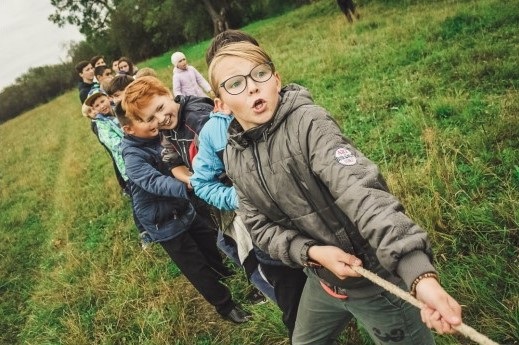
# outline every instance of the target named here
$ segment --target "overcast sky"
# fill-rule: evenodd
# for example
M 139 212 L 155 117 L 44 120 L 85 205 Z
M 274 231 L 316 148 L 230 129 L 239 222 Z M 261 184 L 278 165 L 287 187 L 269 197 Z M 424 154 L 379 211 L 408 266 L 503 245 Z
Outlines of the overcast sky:
M 54 7 L 50 4 L 50 0 L 0 0 L 0 90 L 13 83 L 15 79 L 25 73 L 30 67 L 34 67 L 59 63 L 65 60 L 68 42 L 73 41 L 82 41 L 83 37 L 75 26 L 67 26 L 60 28 L 46 18 L 53 13 Z

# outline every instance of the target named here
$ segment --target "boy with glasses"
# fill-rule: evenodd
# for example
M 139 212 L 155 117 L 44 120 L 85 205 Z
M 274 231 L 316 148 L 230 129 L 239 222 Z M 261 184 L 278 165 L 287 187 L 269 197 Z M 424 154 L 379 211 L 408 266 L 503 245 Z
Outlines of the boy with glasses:
M 330 344 L 341 327 L 354 317 L 362 323 L 374 341 L 379 344 L 434 345 L 434 338 L 427 327 L 436 329 L 440 333 L 454 333 L 454 326 L 461 324 L 461 307 L 439 284 L 426 232 L 405 215 L 402 205 L 390 193 L 376 166 L 344 137 L 336 123 L 324 109 L 315 105 L 307 90 L 293 83 L 281 88 L 281 80 L 270 57 L 263 49 L 249 43 L 233 43 L 218 51 L 209 68 L 210 81 L 217 96 L 215 103 L 218 108 L 235 116 L 229 128 L 229 142 L 224 155 L 225 166 L 239 196 L 239 211 L 255 243 L 263 250 L 292 267 L 304 267 L 308 277 L 300 302 L 292 341 L 294 345 L 309 344 Z M 359 275 L 350 267 L 361 265 L 387 280 L 409 289 L 426 307 L 420 310 L 390 294 Z

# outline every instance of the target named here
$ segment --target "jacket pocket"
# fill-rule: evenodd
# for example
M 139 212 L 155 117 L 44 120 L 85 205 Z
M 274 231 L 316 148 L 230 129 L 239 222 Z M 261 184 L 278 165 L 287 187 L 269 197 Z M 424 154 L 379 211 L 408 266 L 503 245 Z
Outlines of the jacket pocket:
M 189 204 L 189 200 L 181 198 L 164 198 L 158 201 L 154 219 L 155 224 L 159 225 L 172 219 L 176 219 L 181 217 L 186 211 Z

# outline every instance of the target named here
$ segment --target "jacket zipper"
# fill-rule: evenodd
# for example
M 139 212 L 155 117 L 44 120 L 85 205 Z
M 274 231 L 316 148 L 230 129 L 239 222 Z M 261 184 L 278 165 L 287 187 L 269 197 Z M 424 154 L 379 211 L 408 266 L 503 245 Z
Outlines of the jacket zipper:
M 253 141 L 253 153 L 255 160 L 256 166 L 260 180 L 262 186 L 269 196 L 274 203 L 278 206 L 269 189 L 267 186 L 265 177 L 261 168 L 258 146 L 257 142 Z
M 171 131 L 174 135 L 174 142 L 178 145 L 178 149 L 176 148 L 175 148 L 180 155 L 185 164 L 188 168 L 189 170 L 193 170 L 192 169 L 191 165 L 189 161 L 189 156 L 186 150 L 186 148 L 184 142 L 180 142 L 177 137 L 177 133 L 175 130 L 171 130 Z

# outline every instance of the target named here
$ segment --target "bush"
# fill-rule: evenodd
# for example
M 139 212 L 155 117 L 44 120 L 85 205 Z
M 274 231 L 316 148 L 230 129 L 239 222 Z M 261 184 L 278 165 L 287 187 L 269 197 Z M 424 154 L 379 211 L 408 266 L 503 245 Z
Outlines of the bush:
M 7 87 L 0 93 L 0 123 L 4 122 L 12 118 L 43 103 L 49 102 L 57 96 L 69 90 L 77 84 L 77 76 L 72 63 L 64 63 L 62 64 L 42 66 L 29 69 L 27 73 L 16 79 L 15 84 Z

